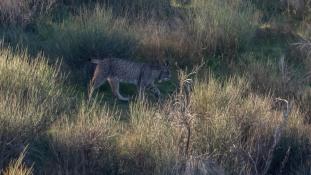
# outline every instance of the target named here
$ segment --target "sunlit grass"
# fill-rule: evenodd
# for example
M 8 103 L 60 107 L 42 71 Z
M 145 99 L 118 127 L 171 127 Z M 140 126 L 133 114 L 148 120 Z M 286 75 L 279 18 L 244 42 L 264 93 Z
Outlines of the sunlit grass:
M 258 30 L 273 29 L 273 24 L 269 21 L 262 24 L 262 13 L 266 15 L 262 8 L 268 8 L 264 2 L 259 9 L 257 1 L 194 0 L 190 2 L 174 0 L 153 1 L 149 0 L 105 1 L 98 3 L 91 0 L 69 1 L 57 1 L 55 10 L 70 9 L 57 17 L 31 15 L 31 19 L 19 22 L 24 16 L 18 12 L 21 7 L 8 1 L 3 1 L 14 10 L 0 11 L 0 22 L 3 22 L 4 40 L 0 47 L 0 173 L 6 174 L 118 174 L 281 174 L 285 172 L 289 174 L 308 174 L 310 170 L 310 100 L 309 73 L 310 67 L 309 40 L 297 44 L 296 57 L 279 57 L 288 43 L 283 43 L 277 39 L 276 43 L 283 46 L 278 47 L 272 44 L 263 46 L 257 44 Z M 80 96 L 85 89 L 81 84 L 89 81 L 87 73 L 91 73 L 89 59 L 94 58 L 116 57 L 147 63 L 155 63 L 168 59 L 172 64 L 172 71 L 177 70 L 179 77 L 169 82 L 171 88 L 163 84 L 164 95 L 158 102 L 147 98 L 135 99 L 121 105 L 113 101 L 111 97 L 99 98 L 102 94 L 87 101 Z M 190 68 L 202 61 L 208 64 L 200 67 L 201 73 L 196 72 L 190 76 L 179 67 Z M 220 76 L 213 73 L 215 66 L 225 66 L 225 73 Z M 256 45 L 259 51 L 249 49 L 249 44 Z M 300 27 L 303 36 L 308 36 L 308 31 Z M 286 106 L 286 99 L 290 108 L 287 119 Z M 300 25 L 307 26 L 307 17 Z M 5 6 L 0 1 L 0 10 Z M 275 97 L 284 97 L 282 102 Z M 279 37 L 279 30 L 274 31 Z M 10 15 L 7 21 L 3 18 Z

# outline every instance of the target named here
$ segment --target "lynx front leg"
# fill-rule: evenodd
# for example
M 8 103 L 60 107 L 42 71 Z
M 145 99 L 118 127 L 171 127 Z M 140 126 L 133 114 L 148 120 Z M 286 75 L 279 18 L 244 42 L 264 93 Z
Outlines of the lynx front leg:
M 120 94 L 119 89 L 119 81 L 114 79 L 109 78 L 108 81 L 112 90 L 114 96 L 116 96 L 119 100 L 124 101 L 128 101 L 129 99 L 128 97 L 124 97 Z
M 160 98 L 161 94 L 160 90 L 153 84 L 151 84 L 150 87 L 151 92 L 158 98 Z
M 106 79 L 104 78 L 93 77 L 93 79 L 92 79 L 88 88 L 88 99 L 90 100 L 94 91 L 98 88 L 103 84 L 105 83 Z

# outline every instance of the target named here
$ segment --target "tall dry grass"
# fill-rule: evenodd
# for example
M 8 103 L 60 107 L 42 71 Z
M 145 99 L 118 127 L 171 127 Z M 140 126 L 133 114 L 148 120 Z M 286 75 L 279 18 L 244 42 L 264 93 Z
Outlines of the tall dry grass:
M 60 23 L 56 22 L 48 25 L 52 28 L 41 27 L 37 30 L 41 39 L 35 45 L 43 40 L 45 44 L 38 47 L 43 49 L 51 58 L 62 56 L 65 69 L 69 69 L 72 74 L 71 80 L 77 84 L 85 83 L 89 81 L 88 79 L 90 75 L 91 68 L 90 59 L 95 58 L 117 57 L 127 59 L 133 58 L 133 56 L 138 46 L 138 40 L 135 33 L 132 33 L 129 29 L 128 21 L 124 19 L 115 19 L 112 14 L 111 10 L 98 4 L 97 4 L 95 8 L 90 10 L 86 7 L 79 9 L 75 15 L 71 15 Z
M 302 69 L 304 70 L 304 74 L 297 79 L 302 79 L 301 83 L 297 83 L 304 88 L 302 88 L 298 89 L 300 90 L 299 92 L 296 88 L 295 92 L 299 94 L 297 94 L 298 102 L 305 114 L 306 121 L 310 124 L 310 118 L 311 110 L 310 112 L 311 106 L 310 102 L 311 94 L 311 90 L 309 85 L 311 81 L 311 54 L 310 50 L 311 46 L 310 38 L 304 40 L 302 40 L 298 42 L 294 43 L 289 47 L 287 57 L 292 59 L 297 62 L 302 63 Z
M 207 155 L 225 169 L 227 173 L 240 174 L 264 174 L 268 172 L 276 172 L 282 169 L 279 163 L 284 158 L 289 147 L 296 149 L 291 149 L 291 155 L 288 155 L 289 159 L 286 163 L 290 166 L 303 167 L 303 164 L 298 165 L 293 161 L 297 155 L 308 163 L 306 155 L 309 149 L 297 149 L 298 145 L 306 145 L 308 142 L 308 126 L 304 124 L 301 111 L 297 107 L 293 106 L 289 115 L 288 119 L 283 117 L 283 112 L 286 108 L 282 105 L 277 110 L 272 108 L 275 102 L 271 96 L 259 96 L 251 93 L 249 84 L 246 79 L 234 77 L 222 83 L 216 79 L 211 77 L 206 81 L 197 82 L 193 89 L 190 102 L 190 109 L 189 113 L 192 117 L 190 125 L 192 135 L 191 136 L 190 146 L 191 154 L 196 155 Z M 292 169 L 285 167 L 286 172 L 293 172 L 299 169 Z M 278 129 L 283 126 L 283 130 Z M 275 149 L 277 147 L 282 149 Z
M 104 4 L 112 9 L 114 14 L 117 16 L 130 16 L 133 18 L 142 18 L 146 19 L 151 18 L 165 19 L 169 17 L 174 14 L 174 10 L 172 6 L 171 5 L 171 1 L 169 0 L 160 0 L 156 1 L 148 0 L 116 0 L 112 1 L 108 0 L 104 0 Z
M 136 102 L 130 107 L 131 115 L 130 128 L 122 141 L 123 154 L 133 158 L 128 160 L 124 164 L 126 172 L 141 172 L 145 173 L 156 172 L 156 174 L 206 174 L 221 174 L 225 173 L 236 174 L 261 174 L 283 172 L 294 172 L 308 164 L 308 155 L 309 149 L 304 146 L 309 144 L 308 126 L 304 124 L 301 111 L 296 106 L 292 106 L 291 110 L 287 117 L 282 114 L 285 109 L 283 104 L 279 104 L 280 108 L 274 108 L 276 101 L 270 96 L 261 96 L 251 93 L 249 84 L 245 78 L 232 77 L 223 83 L 211 76 L 208 81 L 195 81 L 193 91 L 189 95 L 190 100 L 185 95 L 178 93 L 174 96 L 161 107 L 150 106 L 148 102 Z M 294 160 L 304 160 L 304 163 L 298 163 Z
M 231 2 L 213 1 L 215 0 L 201 1 L 194 1 L 187 5 L 173 6 L 173 2 L 170 7 L 174 9 L 179 13 L 161 20 L 153 16 L 147 20 L 138 19 L 130 25 L 130 29 L 131 33 L 139 33 L 138 37 L 139 41 L 138 49 L 136 50 L 135 55 L 143 59 L 160 60 L 164 58 L 168 58 L 182 66 L 191 64 L 192 65 L 199 64 L 202 58 L 207 58 L 217 55 L 225 55 L 226 61 L 230 62 L 236 58 L 239 51 L 245 49 L 255 33 L 256 28 L 260 20 L 260 14 L 251 3 L 237 0 Z M 125 17 L 131 19 L 130 15 Z
M 25 148 L 21 153 L 17 160 L 11 162 L 7 168 L 2 172 L 0 172 L 1 174 L 6 175 L 32 175 L 32 167 L 27 167 L 24 163 L 25 154 L 27 153 L 26 150 Z
M 72 15 L 61 23 L 55 23 L 53 33 L 45 33 L 45 30 L 39 30 L 39 32 L 43 34 L 42 37 L 47 37 L 49 45 L 46 48 L 47 53 L 55 53 L 64 57 L 65 62 L 69 64 L 73 64 L 77 67 L 80 66 L 92 57 L 106 57 L 110 56 L 117 57 L 129 57 L 135 50 L 136 43 L 134 35 L 128 31 L 127 21 L 123 19 L 114 19 L 110 9 L 97 5 L 92 11 L 86 8 L 82 8 L 77 15 Z M 45 35 L 51 35 L 54 37 L 47 36 Z
M 175 7 L 169 1 L 161 2 L 138 1 L 122 2 L 113 1 L 92 5 L 92 9 L 86 5 L 73 13 L 60 17 L 60 20 L 53 20 L 49 18 L 41 20 L 34 25 L 35 36 L 26 34 L 19 30 L 5 30 L 6 40 L 17 43 L 21 42 L 25 45 L 29 45 L 32 49 L 39 50 L 43 49 L 51 57 L 64 57 L 64 62 L 72 67 L 80 69 L 82 64 L 85 64 L 90 57 L 136 57 L 142 60 L 154 61 L 168 58 L 174 61 L 180 62 L 181 66 L 187 65 L 191 61 L 195 64 L 199 63 L 203 57 L 206 58 L 216 55 L 225 55 L 231 59 L 236 58 L 238 51 L 245 48 L 248 42 L 253 35 L 259 19 L 258 13 L 251 3 L 238 0 L 223 3 L 214 0 L 204 1 L 193 1 L 189 7 L 185 6 Z M 155 11 L 170 11 L 164 18 L 154 17 L 152 8 L 156 6 Z M 151 15 L 150 17 L 133 17 L 130 12 L 136 13 L 132 8 L 137 10 L 137 13 L 147 13 Z M 116 9 L 122 11 L 130 11 L 115 16 Z
M 245 47 L 246 46 L 242 44 L 247 44 L 250 39 L 253 35 L 258 24 L 259 20 L 259 14 L 251 3 L 247 1 L 236 0 L 228 2 L 226 1 L 220 1 L 210 0 L 204 1 L 198 0 L 193 2 L 193 8 L 188 20 L 190 24 L 188 27 L 189 32 L 192 37 L 191 43 L 195 45 L 196 49 L 200 49 L 203 55 L 209 52 L 227 54 L 231 56 L 236 53 L 238 49 Z
M 190 78 L 186 72 L 180 72 L 179 89 L 161 104 L 147 100 L 134 100 L 122 110 L 108 106 L 97 100 L 87 102 L 79 98 L 76 91 L 69 92 L 68 84 L 63 84 L 66 77 L 62 77 L 58 66 L 49 65 L 46 57 L 40 54 L 32 58 L 23 50 L 7 48 L 1 45 L 0 57 L 0 168 L 6 172 L 19 169 L 27 173 L 50 174 L 239 174 L 288 174 L 300 172 L 310 172 L 310 128 L 303 119 L 308 108 L 308 89 L 293 72 L 294 68 L 289 66 L 286 59 L 262 63 L 251 55 L 245 54 L 250 64 L 241 68 L 247 75 L 221 79 L 203 74 L 205 78 Z M 173 6 L 167 1 L 110 1 L 105 8 L 100 3 L 93 8 L 86 6 L 62 18 L 61 22 L 49 20 L 38 23 L 34 36 L 27 38 L 26 46 L 32 47 L 31 41 L 50 56 L 50 60 L 60 56 L 71 69 L 64 70 L 76 75 L 72 79 L 80 81 L 84 66 L 90 57 L 121 57 L 129 59 L 137 59 L 146 62 L 168 58 L 185 66 L 192 66 L 203 58 L 207 59 L 214 55 L 221 55 L 229 62 L 246 58 L 236 56 L 246 47 L 254 33 L 259 21 L 258 9 L 249 1 L 236 0 L 232 1 L 198 0 L 186 5 Z M 286 98 L 292 93 L 296 96 L 296 92 L 302 92 L 304 104 L 293 103 L 288 117 L 284 118 L 284 104 L 274 100 L 276 94 Z M 33 164 L 33 170 L 21 165 L 10 164 L 27 145 L 30 151 L 24 156 L 25 164 Z M 119 119 L 120 114 L 125 116 L 129 120 L 123 121 Z M 13 16 L 12 21 L 18 23 L 20 17 Z M 64 4 L 72 4 L 72 0 L 63 0 Z M 11 37 L 15 35 L 14 31 L 9 31 Z M 304 60 L 304 64 L 308 65 L 308 60 Z
M 85 102 L 74 97 L 64 89 L 64 85 L 58 73 L 58 67 L 48 66 L 44 58 L 39 56 L 33 60 L 24 52 L 13 53 L 12 50 L 2 47 L 1 53 L 2 57 L 0 73 L 2 81 L 0 91 L 2 97 L 0 102 L 1 136 L 1 169 L 6 170 L 10 161 L 14 158 L 29 144 L 29 152 L 25 158 L 28 164 L 34 164 L 34 173 L 42 173 L 57 174 L 61 173 L 78 174 L 187 174 L 261 174 L 267 173 L 308 171 L 309 161 L 308 157 L 310 140 L 309 132 L 310 128 L 303 122 L 302 113 L 298 107 L 293 105 L 287 119 L 283 117 L 283 104 L 276 105 L 272 96 L 253 94 L 250 83 L 246 78 L 234 77 L 221 81 L 211 75 L 206 79 L 201 80 L 189 77 L 186 73 L 180 73 L 180 90 L 174 94 L 162 104 L 156 104 L 145 99 L 135 100 L 129 104 L 129 121 L 119 121 L 120 111 L 103 105 L 100 101 Z
M 50 159 L 45 162 L 45 167 L 40 171 L 43 173 L 51 173 L 55 174 L 65 172 L 71 174 L 110 174 L 117 173 L 118 165 L 117 152 L 118 142 L 123 127 L 118 119 L 118 114 L 110 109 L 106 106 L 99 106 L 96 101 L 90 104 L 83 101 L 76 112 L 72 111 L 68 114 L 64 116 L 54 124 L 48 131 L 49 149 L 51 150 L 53 159 Z
M 36 18 L 41 17 L 50 13 L 53 9 L 56 3 L 56 0 L 22 0 L 24 1 L 16 0 L 2 0 L 0 3 L 0 23 L 10 25 L 20 25 L 24 27 L 33 22 Z
M 175 144 L 176 134 L 171 126 L 169 121 L 160 112 L 157 108 L 152 106 L 150 102 L 144 100 L 138 101 L 140 100 L 130 103 L 130 120 L 127 129 L 120 139 L 120 144 L 121 162 L 122 160 L 121 168 L 124 172 L 128 172 L 140 174 L 169 174 L 171 166 L 174 166 L 177 156 L 176 154 L 177 148 Z
M 10 159 L 23 150 L 24 147 L 30 142 L 38 138 L 51 123 L 57 119 L 59 113 L 61 113 L 68 108 L 71 100 L 65 95 L 65 90 L 60 84 L 61 80 L 59 78 L 58 68 L 49 66 L 46 60 L 42 55 L 38 55 L 36 59 L 32 60 L 28 55 L 26 51 L 18 51 L 15 54 L 10 48 L 6 48 L 1 43 L 0 50 L 0 83 L 0 95 L 0 112 L 0 136 L 1 140 L 0 145 L 0 169 L 7 164 Z

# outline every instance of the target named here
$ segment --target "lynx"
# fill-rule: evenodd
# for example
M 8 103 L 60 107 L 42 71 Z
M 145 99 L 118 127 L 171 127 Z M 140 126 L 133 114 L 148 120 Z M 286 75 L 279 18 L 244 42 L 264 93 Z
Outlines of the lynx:
M 107 58 L 102 60 L 96 59 L 91 60 L 92 63 L 97 64 L 89 87 L 89 98 L 91 98 L 93 91 L 98 88 L 103 84 L 104 84 L 107 80 L 112 90 L 113 95 L 117 97 L 120 100 L 124 101 L 128 101 L 129 99 L 128 97 L 124 97 L 120 94 L 119 89 L 119 83 L 121 82 L 133 84 L 137 86 L 140 97 L 144 93 L 146 89 L 150 89 L 158 98 L 160 95 L 160 90 L 155 86 L 154 82 L 156 81 L 160 82 L 170 80 L 171 74 L 167 63 L 164 65 L 156 65 L 144 63 L 136 63 L 131 61 L 114 58 Z

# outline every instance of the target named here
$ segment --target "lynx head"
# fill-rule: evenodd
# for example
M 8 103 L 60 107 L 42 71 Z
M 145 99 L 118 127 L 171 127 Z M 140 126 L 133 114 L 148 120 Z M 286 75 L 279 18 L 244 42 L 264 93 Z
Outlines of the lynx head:
M 160 73 L 158 78 L 158 82 L 166 81 L 170 80 L 171 76 L 171 72 L 169 66 L 168 61 L 166 61 L 165 64 L 161 65 L 160 68 Z

